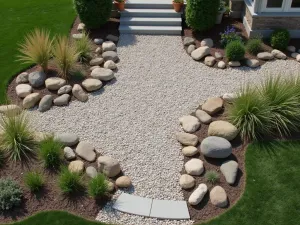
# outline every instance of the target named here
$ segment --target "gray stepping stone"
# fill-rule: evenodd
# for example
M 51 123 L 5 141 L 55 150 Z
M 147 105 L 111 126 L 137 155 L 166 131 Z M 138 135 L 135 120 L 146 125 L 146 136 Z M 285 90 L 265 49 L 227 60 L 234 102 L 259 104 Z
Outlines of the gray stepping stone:
M 152 201 L 152 199 L 140 197 L 124 193 L 122 193 L 116 201 L 113 206 L 114 209 L 119 211 L 131 214 L 149 217 L 151 209 Z
M 160 200 L 153 200 L 150 217 L 152 217 L 162 219 L 172 219 L 177 220 L 190 219 L 190 217 L 187 205 L 185 201 L 180 201 Z

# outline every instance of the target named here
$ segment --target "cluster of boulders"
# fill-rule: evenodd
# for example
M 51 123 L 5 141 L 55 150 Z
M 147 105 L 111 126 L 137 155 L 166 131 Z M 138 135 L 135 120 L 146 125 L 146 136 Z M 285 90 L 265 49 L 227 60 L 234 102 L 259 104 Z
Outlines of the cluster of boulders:
M 44 112 L 50 109 L 53 105 L 58 106 L 64 106 L 68 105 L 72 95 L 78 100 L 85 103 L 88 99 L 88 95 L 87 92 L 91 92 L 99 90 L 103 86 L 103 82 L 109 81 L 115 78 L 114 72 L 117 68 L 116 62 L 120 61 L 116 52 L 117 48 L 115 43 L 113 41 L 118 42 L 118 37 L 111 35 L 107 35 L 107 42 L 99 39 L 93 41 L 99 45 L 95 51 L 95 57 L 89 62 L 91 75 L 80 84 L 69 85 L 65 79 L 58 77 L 51 77 L 47 78 L 46 74 L 42 71 L 35 71 L 30 73 L 24 72 L 18 75 L 16 79 L 16 93 L 18 97 L 23 98 L 23 108 L 28 109 L 38 105 L 38 111 Z M 57 92 L 58 97 L 55 98 L 50 94 L 43 96 L 39 93 L 33 93 L 33 89 L 35 88 L 39 89 L 45 87 L 52 92 Z M 77 39 L 82 38 L 82 33 L 74 34 L 73 37 Z M 84 24 L 79 24 L 78 29 L 81 33 L 84 29 Z
M 238 136 L 238 129 L 232 124 L 226 121 L 220 120 L 213 121 L 211 117 L 218 113 L 223 109 L 224 101 L 231 102 L 238 96 L 235 94 L 224 94 L 224 97 L 213 97 L 208 99 L 194 114 L 194 116 L 190 115 L 181 117 L 179 121 L 184 132 L 180 132 L 176 134 L 176 139 L 183 145 L 182 154 L 187 157 L 193 157 L 185 163 L 184 167 L 186 174 L 181 175 L 179 183 L 183 189 L 190 189 L 195 187 L 195 178 L 192 176 L 199 176 L 203 174 L 205 170 L 204 162 L 197 157 L 199 154 L 203 154 L 207 158 L 221 159 L 224 161 L 221 166 L 220 170 L 228 184 L 233 185 L 236 181 L 238 169 L 238 162 L 231 160 L 226 160 L 232 153 L 232 146 L 230 142 Z M 214 186 L 210 192 L 210 200 L 212 204 L 218 207 L 226 207 L 228 204 L 228 200 L 226 192 L 221 186 Z M 201 183 L 191 194 L 188 201 L 192 205 L 198 205 L 208 191 L 208 187 L 205 183 Z M 205 124 L 209 125 L 208 132 L 208 137 L 203 140 L 200 145 L 200 152 L 197 147 L 199 140 L 197 136 L 193 133 L 201 128 L 201 124 Z
M 53 136 L 58 140 L 65 146 L 63 150 L 65 159 L 70 162 L 68 166 L 69 171 L 74 172 L 81 173 L 85 172 L 91 178 L 95 177 L 98 173 L 102 173 L 108 178 L 114 178 L 120 174 L 121 170 L 120 163 L 115 159 L 108 156 L 97 156 L 98 154 L 95 149 L 93 145 L 86 141 L 80 141 L 78 136 L 74 134 L 70 133 L 57 133 Z M 115 188 L 116 185 L 119 188 L 127 188 L 132 185 L 131 180 L 128 176 L 121 176 L 116 179 L 115 184 L 114 184 L 111 179 L 108 183 L 109 191 L 112 192 Z M 41 140 L 48 134 L 37 132 L 35 136 L 37 137 L 37 141 Z M 89 166 L 85 167 L 85 161 L 91 163 L 97 161 L 97 169 L 93 166 Z
M 199 61 L 204 59 L 204 64 L 210 67 L 214 67 L 217 62 L 217 67 L 221 69 L 225 69 L 227 67 L 226 63 L 223 59 L 224 57 L 222 53 L 217 51 L 211 56 L 211 49 L 214 45 L 213 39 L 207 38 L 202 40 L 199 48 L 196 48 L 195 39 L 190 37 L 184 37 L 183 43 L 185 47 L 187 52 L 195 61 Z M 274 49 L 271 53 L 265 52 L 258 53 L 257 58 L 264 61 L 276 59 L 287 59 L 287 56 L 282 52 L 278 50 Z M 299 53 L 296 52 L 296 48 L 294 46 L 290 46 L 286 49 L 291 53 L 291 57 L 295 58 L 300 63 L 300 48 L 298 51 Z M 246 59 L 245 62 L 248 67 L 252 68 L 256 68 L 260 66 L 259 60 L 255 59 Z M 240 67 L 242 62 L 238 61 L 229 61 L 228 64 L 229 67 Z

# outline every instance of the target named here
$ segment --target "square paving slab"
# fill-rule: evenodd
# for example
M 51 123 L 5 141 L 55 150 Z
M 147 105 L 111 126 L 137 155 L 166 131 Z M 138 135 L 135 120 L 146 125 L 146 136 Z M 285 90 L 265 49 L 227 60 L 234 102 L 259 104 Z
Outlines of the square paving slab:
M 179 201 L 159 200 L 153 200 L 151 212 L 150 217 L 158 218 L 163 219 L 179 219 L 177 220 L 184 219 L 190 219 L 190 217 L 187 205 L 185 201 Z
M 113 206 L 113 208 L 119 211 L 131 214 L 149 217 L 150 215 L 151 207 L 152 203 L 152 199 L 139 197 L 137 196 L 131 195 L 124 193 L 122 193 L 116 201 Z

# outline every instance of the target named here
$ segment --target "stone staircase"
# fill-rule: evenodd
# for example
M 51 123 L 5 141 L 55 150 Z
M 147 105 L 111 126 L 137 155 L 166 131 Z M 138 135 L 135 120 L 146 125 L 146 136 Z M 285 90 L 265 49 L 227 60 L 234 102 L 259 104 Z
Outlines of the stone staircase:
M 162 35 L 181 35 L 182 29 L 182 19 L 181 17 L 182 13 L 178 13 L 174 11 L 172 4 L 172 0 L 126 0 L 125 10 L 121 12 L 120 25 L 119 30 L 121 34 L 139 34 Z

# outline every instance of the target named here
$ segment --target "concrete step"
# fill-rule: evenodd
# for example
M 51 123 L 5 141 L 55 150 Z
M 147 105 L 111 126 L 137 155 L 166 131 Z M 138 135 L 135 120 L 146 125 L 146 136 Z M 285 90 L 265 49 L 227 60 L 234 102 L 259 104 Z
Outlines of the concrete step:
M 153 0 L 149 1 L 141 0 L 128 0 L 126 1 L 126 5 L 125 7 L 129 9 L 134 9 L 132 8 L 139 9 L 173 9 L 172 2 L 171 0 Z
M 155 17 L 121 17 L 120 20 L 120 25 L 141 26 L 181 26 L 182 20 L 181 18 L 177 17 L 173 18 L 167 17 L 159 17 L 161 18 Z
M 124 25 L 120 25 L 119 28 L 120 33 L 123 34 L 141 34 L 160 35 L 181 35 L 182 29 L 182 27 L 180 26 L 134 26 Z
M 182 12 L 178 13 L 176 12 L 172 9 L 138 9 L 132 8 L 134 9 L 128 9 L 128 8 L 121 12 L 121 17 L 166 17 L 181 18 L 181 16 Z

